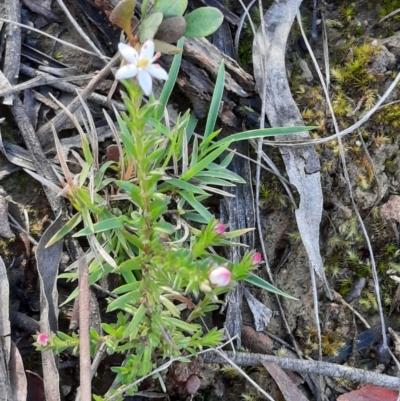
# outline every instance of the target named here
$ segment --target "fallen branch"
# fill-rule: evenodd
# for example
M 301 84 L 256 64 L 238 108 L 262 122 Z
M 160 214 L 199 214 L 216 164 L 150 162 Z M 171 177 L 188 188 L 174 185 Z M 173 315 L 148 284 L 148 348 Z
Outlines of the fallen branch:
M 240 353 L 226 352 L 227 357 L 236 364 L 240 366 L 262 366 L 262 361 L 275 363 L 283 369 L 304 373 L 314 373 L 336 378 L 342 378 L 353 382 L 366 383 L 391 389 L 398 390 L 400 386 L 400 378 L 390 376 L 355 368 L 335 364 L 327 362 L 286 358 L 283 358 L 271 355 L 248 353 Z M 226 360 L 214 352 L 210 352 L 203 355 L 204 362 L 212 364 L 228 364 Z

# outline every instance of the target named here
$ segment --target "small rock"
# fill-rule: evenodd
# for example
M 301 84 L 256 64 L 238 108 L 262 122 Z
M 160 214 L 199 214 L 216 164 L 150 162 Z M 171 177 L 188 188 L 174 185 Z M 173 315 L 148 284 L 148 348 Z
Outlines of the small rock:
M 243 345 L 251 351 L 257 353 L 261 353 L 266 354 L 271 352 L 273 348 L 273 341 L 267 336 L 261 332 L 256 332 L 252 327 L 248 326 L 243 326 L 241 334 L 242 338 Z
M 195 394 L 199 390 L 201 383 L 201 382 L 200 378 L 196 375 L 191 375 L 193 376 L 190 376 L 186 383 L 186 384 L 185 388 L 188 394 Z
M 395 195 L 391 195 L 393 196 L 390 196 L 388 201 L 380 207 L 380 212 L 382 219 L 386 220 L 387 221 L 394 220 L 399 223 L 400 223 L 400 196 Z

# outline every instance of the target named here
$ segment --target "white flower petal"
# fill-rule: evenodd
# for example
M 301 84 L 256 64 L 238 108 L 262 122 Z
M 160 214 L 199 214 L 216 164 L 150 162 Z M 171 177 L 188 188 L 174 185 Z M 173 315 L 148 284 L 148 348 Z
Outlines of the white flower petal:
M 154 55 L 154 51 L 155 47 L 154 46 L 154 42 L 151 40 L 146 40 L 142 46 L 140 51 L 140 55 L 139 57 L 140 59 L 144 59 L 151 60 L 152 59 Z
M 138 68 L 133 64 L 128 64 L 123 66 L 118 69 L 115 75 L 115 78 L 118 80 L 126 79 L 135 77 L 138 73 Z
M 119 43 L 118 47 L 119 51 L 124 59 L 130 63 L 132 63 L 137 64 L 137 63 L 139 56 L 137 51 L 132 47 L 123 43 Z
M 158 64 L 151 64 L 147 66 L 146 71 L 153 77 L 158 79 L 167 80 L 168 78 L 168 73 Z
M 143 91 L 145 95 L 149 96 L 151 94 L 152 90 L 152 79 L 150 75 L 147 71 L 139 71 L 138 76 L 138 80 L 139 84 Z

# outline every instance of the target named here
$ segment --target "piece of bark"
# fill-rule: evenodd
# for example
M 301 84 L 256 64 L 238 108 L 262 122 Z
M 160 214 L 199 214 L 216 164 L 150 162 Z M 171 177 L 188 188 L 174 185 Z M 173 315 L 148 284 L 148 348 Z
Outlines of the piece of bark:
M 21 35 L 20 28 L 13 24 L 7 24 L 6 29 L 6 38 L 5 36 L 6 47 L 4 57 L 4 64 L 2 70 L 10 85 L 14 85 L 17 81 L 19 74 L 20 59 L 21 39 Z M 6 19 L 20 23 L 21 13 L 20 4 L 19 0 L 9 0 L 8 3 Z M 8 97 L 4 99 L 3 104 L 12 105 L 13 97 Z
M 15 235 L 11 229 L 8 220 L 8 202 L 5 196 L 3 196 L 2 192 L 4 192 L 0 186 L 0 237 L 8 239 L 16 237 L 15 236 Z
M 303 120 L 291 93 L 286 73 L 285 57 L 287 40 L 295 17 L 302 0 L 280 0 L 273 3 L 264 16 L 264 30 L 260 27 L 254 40 L 253 47 L 253 60 L 255 77 L 259 93 L 263 94 L 265 89 L 268 100 L 266 104 L 266 114 L 271 127 L 298 126 L 304 126 Z M 323 282 L 327 296 L 332 299 L 329 283 L 326 278 L 319 246 L 319 229 L 322 217 L 323 199 L 320 177 L 320 161 L 313 145 L 293 148 L 283 146 L 279 147 L 290 182 L 296 187 L 300 196 L 299 206 L 295 213 L 298 227 L 311 266 Z M 289 141 L 310 138 L 309 132 L 305 132 L 301 134 L 279 136 L 280 141 Z

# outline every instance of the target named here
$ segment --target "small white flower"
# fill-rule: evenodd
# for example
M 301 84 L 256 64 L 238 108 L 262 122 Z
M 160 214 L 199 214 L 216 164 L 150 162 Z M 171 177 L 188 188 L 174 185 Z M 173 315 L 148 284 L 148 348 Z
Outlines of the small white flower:
M 119 68 L 115 76 L 117 80 L 132 78 L 137 77 L 138 82 L 144 93 L 148 96 L 152 93 L 152 77 L 159 79 L 166 80 L 168 79 L 168 73 L 158 64 L 153 63 L 162 55 L 159 53 L 154 54 L 154 42 L 151 40 L 147 40 L 142 46 L 139 53 L 132 47 L 121 42 L 118 47 L 121 54 L 127 64 L 124 65 Z

